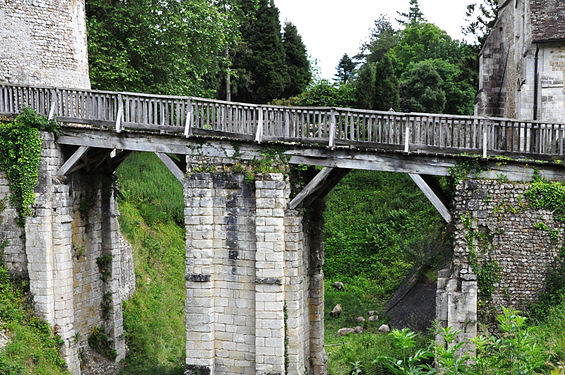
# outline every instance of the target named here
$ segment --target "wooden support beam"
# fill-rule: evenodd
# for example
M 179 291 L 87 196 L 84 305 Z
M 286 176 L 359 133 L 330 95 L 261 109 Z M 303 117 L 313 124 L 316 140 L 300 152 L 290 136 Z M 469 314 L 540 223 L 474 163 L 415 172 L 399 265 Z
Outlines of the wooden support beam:
M 421 190 L 436 209 L 448 224 L 452 222 L 452 216 L 447 208 L 435 193 L 419 174 L 408 174 L 412 179 Z
M 64 176 L 68 174 L 69 172 L 86 153 L 90 148 L 91 147 L 85 146 L 80 146 L 63 165 L 57 172 L 57 176 Z
M 169 156 L 163 153 L 156 152 L 155 154 L 159 157 L 159 158 L 171 172 L 179 181 L 182 185 L 184 181 L 184 174 L 181 170 Z
M 331 168 L 323 168 L 305 187 L 289 204 L 289 209 L 294 209 L 302 203 L 306 207 L 316 200 L 325 197 L 350 170 L 349 169 Z
M 132 152 L 133 151 L 126 150 L 119 152 L 118 151 L 115 155 L 115 156 L 110 158 L 109 162 L 110 166 L 110 170 L 113 172 L 117 170 L 117 169 L 127 158 Z

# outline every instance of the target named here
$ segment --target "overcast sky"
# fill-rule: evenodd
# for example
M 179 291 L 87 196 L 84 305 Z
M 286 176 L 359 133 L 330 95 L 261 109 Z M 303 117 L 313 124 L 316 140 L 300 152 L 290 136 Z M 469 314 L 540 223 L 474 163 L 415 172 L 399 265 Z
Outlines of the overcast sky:
M 380 14 L 386 14 L 395 25 L 396 11 L 407 12 L 410 0 L 274 0 L 280 11 L 280 18 L 283 23 L 288 20 L 296 25 L 311 57 L 317 59 L 321 72 L 322 78 L 333 79 L 335 72 L 335 68 L 345 52 L 351 56 L 358 52 L 361 44 L 368 39 L 370 29 Z M 471 0 L 419 0 L 420 7 L 426 19 L 446 31 L 455 39 L 464 39 L 460 28 L 464 23 L 466 6 Z

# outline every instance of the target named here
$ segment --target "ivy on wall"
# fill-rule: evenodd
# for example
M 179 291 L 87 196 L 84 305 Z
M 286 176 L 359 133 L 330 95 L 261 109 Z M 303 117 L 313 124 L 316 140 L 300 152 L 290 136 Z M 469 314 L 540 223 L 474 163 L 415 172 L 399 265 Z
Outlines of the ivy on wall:
M 49 131 L 58 136 L 60 131 L 60 124 L 35 113 L 31 108 L 24 108 L 21 114 L 11 122 L 0 122 L 0 170 L 6 173 L 10 189 L 10 202 L 18 214 L 18 223 L 21 227 L 25 227 L 25 218 L 31 214 L 31 206 L 35 199 L 34 189 L 37 183 L 42 141 L 39 136 L 39 131 Z

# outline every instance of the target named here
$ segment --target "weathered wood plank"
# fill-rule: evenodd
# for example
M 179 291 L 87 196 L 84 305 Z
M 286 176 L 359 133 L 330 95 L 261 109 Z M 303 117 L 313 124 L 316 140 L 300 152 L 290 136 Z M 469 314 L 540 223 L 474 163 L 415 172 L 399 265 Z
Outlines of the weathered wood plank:
M 177 179 L 182 184 L 183 184 L 184 178 L 184 174 L 180 169 L 169 156 L 164 153 L 157 152 L 155 153 L 158 157 L 169 170 Z
M 65 176 L 78 161 L 87 153 L 90 148 L 91 147 L 85 146 L 80 146 L 63 165 L 56 173 L 57 176 Z
M 448 224 L 452 222 L 452 216 L 447 208 L 441 200 L 436 194 L 433 190 L 424 180 L 419 174 L 414 174 L 410 173 L 409 175 L 416 184 L 432 204 Z

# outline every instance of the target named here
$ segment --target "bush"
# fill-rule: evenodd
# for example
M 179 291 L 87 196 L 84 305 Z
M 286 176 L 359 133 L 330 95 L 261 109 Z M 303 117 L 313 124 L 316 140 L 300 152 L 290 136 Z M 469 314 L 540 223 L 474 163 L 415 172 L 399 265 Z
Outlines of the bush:
M 414 355 L 408 355 L 407 350 L 415 347 L 414 334 L 408 330 L 393 330 L 390 335 L 394 337 L 395 345 L 402 350 L 402 357 L 381 356 L 376 361 L 384 364 L 396 374 L 437 374 L 436 368 L 430 364 L 430 358 L 435 357 L 436 363 L 442 374 L 448 375 L 467 374 L 472 375 L 495 374 L 503 375 L 532 374 L 544 373 L 551 368 L 549 348 L 533 334 L 535 328 L 526 326 L 526 318 L 518 314 L 515 310 L 503 308 L 503 313 L 497 317 L 500 333 L 495 335 L 479 336 L 471 341 L 456 342 L 457 332 L 452 332 L 450 328 L 441 328 L 438 333 L 445 339 L 443 343 L 431 342 L 427 349 L 419 350 Z M 472 343 L 476 348 L 476 356 L 467 353 L 462 355 L 456 354 Z

